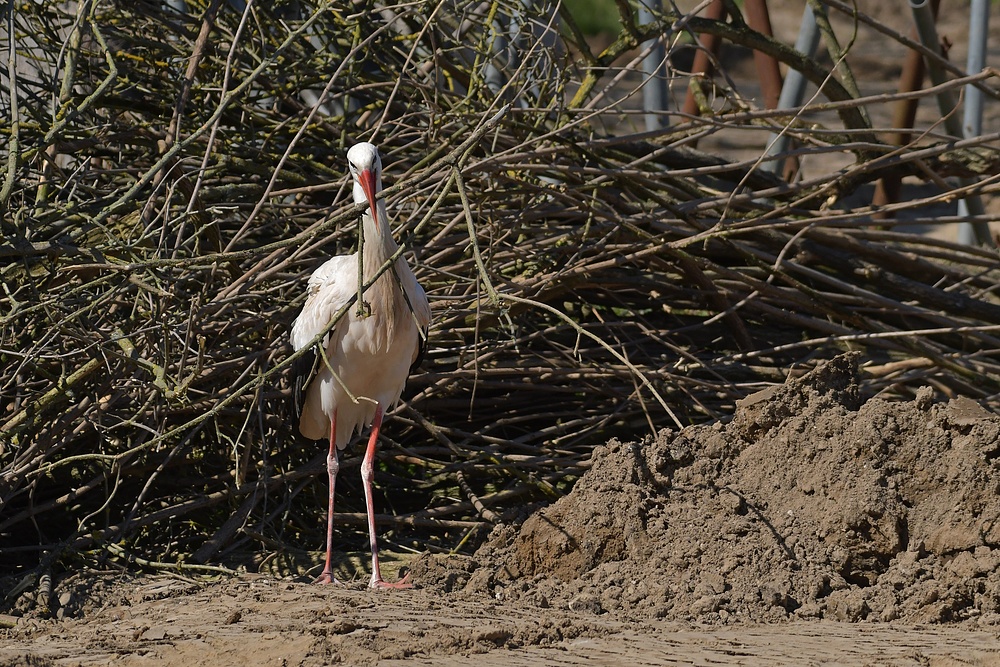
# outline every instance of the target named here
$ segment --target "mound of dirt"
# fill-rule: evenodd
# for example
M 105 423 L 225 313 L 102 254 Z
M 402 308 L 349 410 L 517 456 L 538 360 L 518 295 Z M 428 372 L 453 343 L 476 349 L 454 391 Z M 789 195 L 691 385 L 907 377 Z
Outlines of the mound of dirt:
M 928 622 L 975 620 L 986 625 L 1000 624 L 1000 419 L 966 398 L 933 404 L 929 388 L 907 403 L 859 399 L 857 356 L 848 353 L 802 377 L 741 400 L 732 422 L 660 432 L 657 438 L 628 444 L 613 440 L 595 453 L 592 467 L 565 498 L 535 513 L 519 528 L 498 529 L 464 573 L 447 568 L 447 586 L 540 606 L 704 622 L 775 621 L 796 618 Z

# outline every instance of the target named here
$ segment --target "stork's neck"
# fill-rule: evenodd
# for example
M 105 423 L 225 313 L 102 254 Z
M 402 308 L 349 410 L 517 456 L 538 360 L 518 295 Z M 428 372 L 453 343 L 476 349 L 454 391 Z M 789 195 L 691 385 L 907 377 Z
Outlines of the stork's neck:
M 371 286 L 365 291 L 364 298 L 371 310 L 371 314 L 375 316 L 376 329 L 386 334 L 386 341 L 391 339 L 399 321 L 407 316 L 407 302 L 402 293 L 399 276 L 410 272 L 403 257 L 397 259 L 393 268 L 388 269 L 372 282 L 374 277 L 397 251 L 399 247 L 392 237 L 390 226 L 387 217 L 384 202 L 379 200 L 376 207 L 377 224 L 376 219 L 367 211 L 362 215 L 363 239 L 363 250 L 361 254 L 363 266 L 363 282 Z M 383 341 L 383 345 L 389 344 Z
M 363 230 L 363 256 L 365 281 L 368 282 L 381 268 L 386 261 L 396 253 L 398 246 L 392 237 L 390 226 L 386 214 L 384 202 L 380 200 L 377 205 L 378 224 L 369 212 L 364 213 L 362 218 Z

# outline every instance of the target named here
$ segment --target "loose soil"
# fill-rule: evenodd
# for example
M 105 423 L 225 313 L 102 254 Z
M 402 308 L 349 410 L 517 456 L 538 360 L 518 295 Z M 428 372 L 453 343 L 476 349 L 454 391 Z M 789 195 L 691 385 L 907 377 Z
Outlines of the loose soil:
M 794 665 L 1000 665 L 1000 419 L 966 398 L 932 403 L 930 389 L 907 403 L 860 398 L 858 355 L 846 354 L 801 377 L 742 400 L 731 422 L 665 431 L 643 442 L 612 441 L 595 452 L 592 466 L 567 496 L 530 516 L 521 526 L 499 527 L 473 557 L 424 555 L 409 564 L 415 590 L 373 592 L 358 584 L 322 586 L 255 575 L 207 583 L 169 576 L 135 577 L 83 572 L 63 581 L 52 595 L 56 621 L 29 616 L 0 618 L 10 626 L 0 637 L 0 665 L 223 665 L 244 660 L 263 665 L 378 664 L 468 664 L 471 655 L 479 664 Z
M 568 496 L 534 514 L 517 530 L 499 531 L 477 556 L 492 573 L 469 582 L 494 596 L 539 605 L 616 612 L 630 618 L 660 618 L 715 624 L 739 621 L 776 622 L 803 617 L 843 621 L 974 622 L 991 628 L 1000 624 L 1000 420 L 967 398 L 932 405 L 930 388 L 908 403 L 859 399 L 857 355 L 843 355 L 805 376 L 741 400 L 731 423 L 662 432 L 646 442 L 612 442 L 596 451 L 592 467 Z

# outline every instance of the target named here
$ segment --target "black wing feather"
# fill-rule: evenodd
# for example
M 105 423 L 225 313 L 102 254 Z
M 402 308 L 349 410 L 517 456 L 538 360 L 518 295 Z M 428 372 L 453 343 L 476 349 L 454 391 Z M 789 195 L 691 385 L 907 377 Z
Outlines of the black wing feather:
M 426 328 L 421 331 L 421 335 L 419 337 L 417 354 L 409 369 L 409 373 L 413 373 L 421 364 L 425 357 L 426 352 L 428 331 Z
M 294 414 L 297 419 L 301 418 L 306 398 L 306 392 L 311 381 L 319 369 L 320 357 L 315 346 L 313 346 L 292 363 L 292 394 Z

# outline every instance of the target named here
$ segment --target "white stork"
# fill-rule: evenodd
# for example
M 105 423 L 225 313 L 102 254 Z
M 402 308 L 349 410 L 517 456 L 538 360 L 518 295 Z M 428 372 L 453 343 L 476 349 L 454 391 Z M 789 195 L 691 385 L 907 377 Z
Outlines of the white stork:
M 323 348 L 312 367 L 298 428 L 309 439 L 330 439 L 327 461 L 329 492 L 326 563 L 317 583 L 335 583 L 331 563 L 335 479 L 339 468 L 338 450 L 345 448 L 356 432 L 371 424 L 372 428 L 361 470 L 365 493 L 372 559 L 371 588 L 409 588 L 407 580 L 391 584 L 383 581 L 379 566 L 371 486 L 376 445 L 384 412 L 398 401 L 410 371 L 422 351 L 431 314 L 428 299 L 402 255 L 363 292 L 362 312 L 350 301 L 359 294 L 359 260 L 363 269 L 363 285 L 371 281 L 398 250 L 390 229 L 384 201 L 376 198 L 382 188 L 381 161 L 376 146 L 360 142 L 346 153 L 354 180 L 354 202 L 369 204 L 362 217 L 362 249 L 359 253 L 331 257 L 309 277 L 306 303 L 292 326 L 291 343 L 296 351 L 308 345 L 346 307 L 347 311 L 324 339 Z

